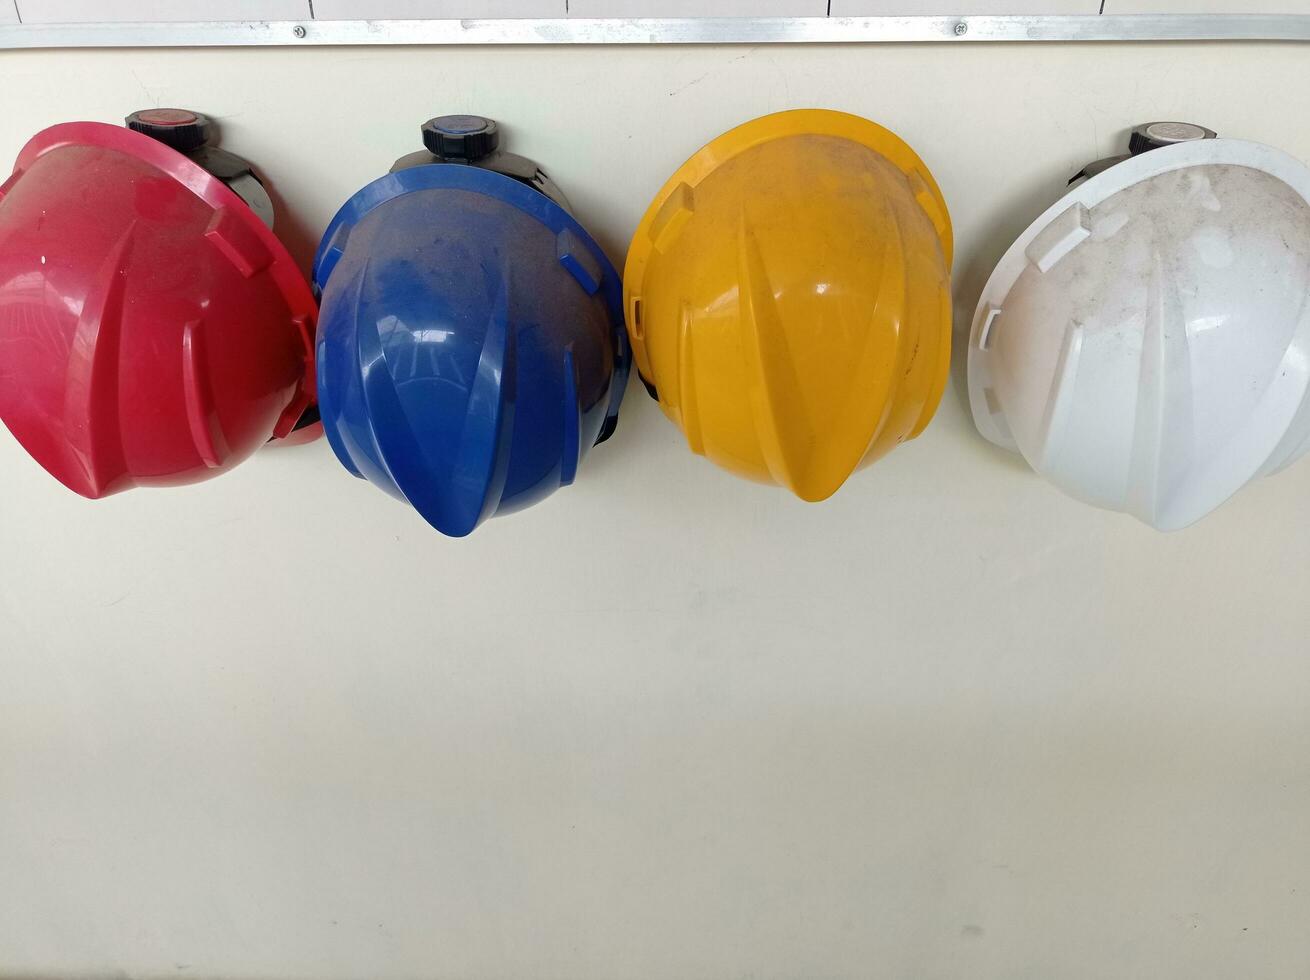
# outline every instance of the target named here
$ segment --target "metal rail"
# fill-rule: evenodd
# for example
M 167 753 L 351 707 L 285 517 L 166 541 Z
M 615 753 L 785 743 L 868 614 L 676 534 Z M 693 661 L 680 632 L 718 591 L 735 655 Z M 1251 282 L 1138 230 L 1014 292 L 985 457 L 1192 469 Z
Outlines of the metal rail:
M 1310 41 L 1310 15 L 1107 15 L 903 16 L 804 18 L 535 19 L 294 21 L 146 23 L 33 24 L 0 26 L 0 49 L 82 47 L 163 47 L 351 45 L 706 44 L 929 42 L 1075 42 L 1249 40 Z

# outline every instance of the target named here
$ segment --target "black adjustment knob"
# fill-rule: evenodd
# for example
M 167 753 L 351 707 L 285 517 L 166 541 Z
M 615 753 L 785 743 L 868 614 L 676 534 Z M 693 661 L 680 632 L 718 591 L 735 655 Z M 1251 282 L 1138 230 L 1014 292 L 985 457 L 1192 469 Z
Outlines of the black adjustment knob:
M 494 120 L 472 115 L 448 115 L 432 119 L 423 124 L 422 133 L 424 144 L 431 153 L 440 159 L 473 162 L 494 152 L 499 147 L 499 136 L 497 124 Z
M 148 136 L 185 154 L 194 152 L 207 143 L 211 133 L 212 125 L 208 117 L 196 112 L 172 108 L 158 108 L 134 112 L 126 118 L 125 123 L 128 128 Z
M 1131 154 L 1135 155 L 1174 144 L 1218 137 L 1215 132 L 1199 125 L 1189 123 L 1172 121 L 1160 121 L 1141 125 L 1133 129 L 1130 136 L 1129 149 Z

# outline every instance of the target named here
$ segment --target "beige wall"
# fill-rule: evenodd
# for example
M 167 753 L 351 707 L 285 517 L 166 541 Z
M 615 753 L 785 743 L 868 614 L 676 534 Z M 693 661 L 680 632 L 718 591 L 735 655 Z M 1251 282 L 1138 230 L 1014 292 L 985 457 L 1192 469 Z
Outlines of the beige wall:
M 1306 977 L 1310 969 L 1310 462 L 1252 487 L 1195 528 L 1169 537 L 1067 499 L 974 434 L 957 375 L 929 431 L 816 507 L 730 478 L 696 457 L 635 384 L 615 440 L 590 455 L 575 486 L 525 514 L 493 521 L 465 541 L 443 540 L 406 508 L 344 473 L 325 444 L 271 452 L 210 485 L 85 502 L 58 488 L 0 429 L 0 973 L 266 977 L 782 978 L 787 977 Z M 516 149 L 543 162 L 617 261 L 647 200 L 672 169 L 709 136 L 767 110 L 822 104 L 867 115 L 903 134 L 938 176 L 956 222 L 961 326 L 1000 252 L 1085 161 L 1115 151 L 1134 122 L 1177 116 L 1310 157 L 1310 48 L 1274 45 L 236 50 L 0 54 L 0 161 L 43 125 L 166 103 L 201 108 L 222 120 L 226 146 L 254 160 L 290 210 L 286 232 L 302 260 L 339 202 L 415 145 L 418 122 L 442 111 L 476 111 L 501 118 Z

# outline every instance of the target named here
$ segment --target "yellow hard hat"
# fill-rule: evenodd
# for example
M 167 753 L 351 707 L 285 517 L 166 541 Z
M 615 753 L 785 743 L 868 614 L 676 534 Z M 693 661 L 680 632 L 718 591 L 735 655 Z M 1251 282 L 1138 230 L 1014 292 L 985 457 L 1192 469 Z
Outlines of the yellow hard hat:
M 693 451 L 742 476 L 785 486 L 806 501 L 832 496 L 851 473 L 923 431 L 939 403 L 948 376 L 951 323 L 949 279 L 953 240 L 948 212 L 934 179 L 917 155 L 895 134 L 863 118 L 830 110 L 795 110 L 757 118 L 713 140 L 677 170 L 647 209 L 629 248 L 624 279 L 626 320 L 639 373 L 668 416 L 682 428 Z

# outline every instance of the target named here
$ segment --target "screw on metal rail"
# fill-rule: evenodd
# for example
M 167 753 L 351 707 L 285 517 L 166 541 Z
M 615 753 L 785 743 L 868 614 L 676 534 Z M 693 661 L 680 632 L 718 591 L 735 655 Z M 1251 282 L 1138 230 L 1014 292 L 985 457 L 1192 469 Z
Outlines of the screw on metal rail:
M 957 36 L 964 36 L 968 30 L 968 26 L 966 22 L 961 21 L 954 25 L 954 34 Z
M 305 38 L 307 33 L 305 26 L 298 25 L 293 28 L 293 34 L 298 38 Z

